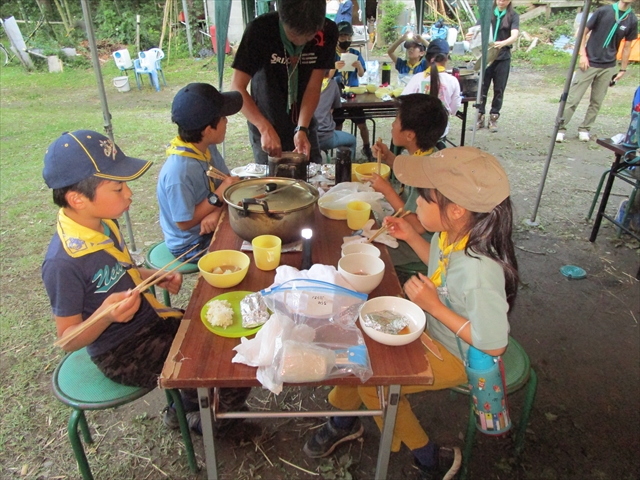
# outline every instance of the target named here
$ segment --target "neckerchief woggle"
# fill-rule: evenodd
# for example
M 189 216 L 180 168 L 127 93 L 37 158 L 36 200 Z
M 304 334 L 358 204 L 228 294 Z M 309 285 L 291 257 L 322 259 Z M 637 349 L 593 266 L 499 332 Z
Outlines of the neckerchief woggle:
M 507 10 L 506 9 L 501 12 L 500 11 L 498 7 L 496 7 L 494 11 L 494 15 L 496 16 L 496 24 L 494 32 L 494 42 L 498 41 L 497 40 L 498 32 L 501 20 L 506 14 Z
M 615 22 L 610 32 L 603 45 L 603 48 L 607 48 L 611 42 L 620 23 L 624 20 L 631 10 L 630 6 L 624 13 L 620 18 L 619 13 L 619 8 L 617 3 L 612 5 L 615 15 Z
M 282 22 L 279 22 L 279 30 L 281 39 L 286 53 L 288 57 L 287 60 L 288 92 L 287 111 L 289 114 L 293 108 L 294 110 L 294 123 L 297 123 L 297 114 L 295 111 L 295 106 L 297 102 L 298 88 L 298 71 L 297 67 L 300 61 L 300 56 L 305 46 L 296 46 L 288 39 L 284 30 Z M 294 65 L 291 64 L 295 61 Z
M 179 136 L 176 136 L 170 143 L 166 150 L 166 155 L 169 156 L 174 154 L 177 155 L 192 158 L 206 163 L 209 168 L 210 165 L 211 155 L 209 150 L 207 148 L 204 153 L 199 151 L 192 143 L 183 141 Z M 212 178 L 207 175 L 207 177 L 209 184 L 209 188 L 211 192 L 215 192 L 215 185 Z
M 110 254 L 124 267 L 137 287 L 143 280 L 130 255 L 120 231 L 114 221 L 106 219 L 101 220 L 116 238 L 118 245 L 107 235 L 81 225 L 68 217 L 61 208 L 58 213 L 57 224 L 57 233 L 67 254 L 73 258 L 77 258 L 100 251 Z M 177 310 L 167 307 L 161 303 L 148 290 L 143 293 L 146 299 L 160 317 L 165 318 L 182 316 Z
M 441 286 L 445 283 L 446 273 L 449 263 L 449 257 L 454 252 L 464 250 L 469 239 L 469 234 L 468 234 L 460 240 L 450 245 L 447 245 L 448 241 L 448 236 L 447 232 L 440 232 L 438 247 L 440 251 L 438 262 L 438 267 L 430 278 L 436 287 L 436 288 Z

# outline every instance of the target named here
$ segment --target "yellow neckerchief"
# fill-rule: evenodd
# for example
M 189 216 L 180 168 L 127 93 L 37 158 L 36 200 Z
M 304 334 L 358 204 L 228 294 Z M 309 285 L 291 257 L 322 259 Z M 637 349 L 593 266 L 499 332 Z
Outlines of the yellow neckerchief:
M 446 69 L 444 66 L 438 65 L 437 64 L 437 69 L 438 73 L 441 73 L 446 71 Z M 429 76 L 431 71 L 431 66 L 429 66 L 424 72 L 424 76 L 425 78 Z
M 423 58 L 420 58 L 417 63 L 413 64 L 410 64 L 408 58 L 407 61 L 407 66 L 409 69 L 408 75 L 413 75 L 413 72 L 416 67 L 419 66 L 422 61 Z
M 433 146 L 431 149 L 425 150 L 417 149 L 413 154 L 413 156 L 426 156 L 432 154 L 434 150 Z
M 57 224 L 57 233 L 67 254 L 73 258 L 77 258 L 103 250 L 117 260 L 126 270 L 136 285 L 139 285 L 142 281 L 141 275 L 132 259 L 117 225 L 111 220 L 105 219 L 101 220 L 113 233 L 118 241 L 118 245 L 107 235 L 81 225 L 68 217 L 61 208 L 58 213 Z M 144 295 L 159 316 L 164 318 L 180 316 L 177 311 L 163 305 L 147 290 Z
M 440 232 L 438 247 L 440 251 L 438 263 L 438 267 L 430 278 L 436 287 L 440 287 L 443 283 L 443 279 L 446 275 L 446 269 L 448 268 L 449 260 L 451 253 L 464 250 L 469 239 L 469 235 L 468 234 L 459 241 L 448 246 L 448 237 L 447 232 Z
M 322 82 L 321 91 L 322 92 L 328 87 L 329 83 L 329 81 L 331 81 L 332 80 L 328 78 L 324 78 Z
M 207 148 L 204 153 L 199 151 L 191 142 L 185 142 L 177 135 L 169 144 L 166 150 L 166 155 L 169 156 L 174 154 L 177 155 L 196 159 L 205 163 L 210 167 L 211 154 Z M 209 188 L 211 192 L 215 192 L 215 185 L 211 177 L 207 177 L 209 182 Z

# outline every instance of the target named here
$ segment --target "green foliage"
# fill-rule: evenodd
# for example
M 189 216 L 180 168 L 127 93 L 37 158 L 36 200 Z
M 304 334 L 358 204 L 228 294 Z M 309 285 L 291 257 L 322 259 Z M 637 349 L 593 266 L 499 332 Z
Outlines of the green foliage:
M 396 21 L 397 23 L 397 18 L 406 6 L 396 0 L 385 0 L 381 5 L 382 17 L 378 22 L 378 29 L 379 27 L 386 43 L 393 43 L 396 39 L 398 35 Z

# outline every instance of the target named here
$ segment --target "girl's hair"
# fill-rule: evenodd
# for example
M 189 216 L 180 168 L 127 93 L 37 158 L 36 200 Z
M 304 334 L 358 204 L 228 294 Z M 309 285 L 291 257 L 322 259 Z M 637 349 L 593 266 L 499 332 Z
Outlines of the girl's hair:
M 518 269 L 512 238 L 512 226 L 513 216 L 511 199 L 508 197 L 488 213 L 470 212 L 470 219 L 462 233 L 469 234 L 469 239 L 465 248 L 465 254 L 473 257 L 470 252 L 486 256 L 496 261 L 502 266 L 505 277 L 505 289 L 510 311 L 513 307 L 517 293 L 519 280 Z M 449 222 L 445 212 L 448 205 L 453 203 L 438 191 L 434 189 L 421 188 L 419 192 L 423 199 L 429 203 L 436 202 L 440 210 L 443 225 L 447 226 Z
M 429 58 L 427 58 L 427 62 L 430 67 L 430 90 L 429 95 L 434 97 L 438 97 L 439 93 L 440 86 L 440 82 L 439 73 L 437 68 L 439 63 L 447 63 L 448 55 L 443 53 L 439 53 Z
M 506 11 L 507 11 L 503 20 L 500 25 L 506 25 L 511 23 L 511 19 L 514 12 L 513 4 L 513 0 L 511 0 L 508 5 L 507 4 Z M 493 8 L 494 12 L 497 5 L 497 0 L 493 0 Z
M 442 102 L 439 99 L 419 93 L 400 96 L 396 99 L 397 111 L 402 131 L 411 131 L 415 133 L 416 137 L 416 143 L 419 149 L 424 150 L 428 150 L 434 147 L 445 132 L 448 121 L 448 113 Z
M 93 176 L 90 176 L 75 184 L 65 187 L 52 190 L 53 198 L 53 202 L 58 206 L 62 208 L 67 208 L 70 206 L 66 197 L 66 193 L 72 191 L 78 192 L 86 197 L 91 201 L 94 200 L 97 188 L 105 179 Z

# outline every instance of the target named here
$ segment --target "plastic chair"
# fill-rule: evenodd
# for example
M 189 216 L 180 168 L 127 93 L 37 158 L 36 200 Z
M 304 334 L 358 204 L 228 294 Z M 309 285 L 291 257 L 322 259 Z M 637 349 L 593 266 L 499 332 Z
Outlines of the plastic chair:
M 162 78 L 163 83 L 166 87 L 166 80 L 164 74 L 162 70 L 161 61 L 164 57 L 164 53 L 161 49 L 157 48 L 153 48 L 143 52 L 139 52 L 139 58 L 141 67 L 146 69 L 151 72 L 154 71 L 160 74 Z M 155 85 L 157 90 L 159 90 L 159 82 Z
M 90 469 L 78 431 L 80 428 L 85 443 L 93 443 L 85 415 L 85 410 L 102 410 L 117 407 L 131 402 L 145 395 L 153 389 L 137 387 L 125 386 L 112 381 L 103 374 L 91 360 L 85 348 L 66 355 L 55 370 L 52 379 L 53 394 L 63 403 L 73 409 L 68 424 L 68 434 L 78 466 L 84 480 L 94 480 Z M 165 393 L 169 404 L 173 403 L 176 409 L 182 436 L 186 449 L 189 466 L 192 472 L 197 472 L 197 465 L 188 425 L 182 403 L 181 397 L 178 391 L 167 389 Z
M 537 386 L 537 375 L 531 366 L 529 357 L 519 343 L 510 337 L 506 352 L 502 355 L 505 370 L 507 389 L 507 394 L 510 395 L 527 385 L 525 401 L 522 414 L 517 426 L 514 421 L 513 428 L 517 428 L 515 443 L 515 454 L 518 458 L 524 447 L 524 440 L 526 429 L 534 402 Z M 476 432 L 475 416 L 473 415 L 474 407 L 472 399 L 470 397 L 470 405 L 469 418 L 465 442 L 460 480 L 466 480 Z M 459 393 L 470 395 L 468 385 L 460 385 L 450 390 Z
M 167 247 L 165 242 L 163 241 L 151 246 L 145 257 L 145 266 L 148 268 L 160 269 L 175 259 Z M 176 270 L 183 274 L 190 274 L 199 272 L 197 264 L 187 263 Z M 166 306 L 171 306 L 170 296 L 168 290 L 163 290 L 163 301 Z M 171 266 L 175 267 L 180 262 L 176 262 Z
M 112 54 L 117 67 L 128 76 L 128 70 L 134 70 L 134 64 L 127 49 L 123 49 L 114 52 Z

